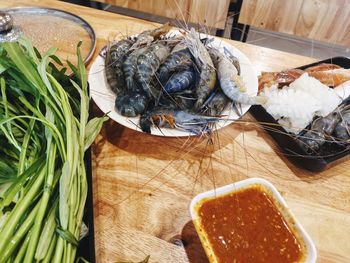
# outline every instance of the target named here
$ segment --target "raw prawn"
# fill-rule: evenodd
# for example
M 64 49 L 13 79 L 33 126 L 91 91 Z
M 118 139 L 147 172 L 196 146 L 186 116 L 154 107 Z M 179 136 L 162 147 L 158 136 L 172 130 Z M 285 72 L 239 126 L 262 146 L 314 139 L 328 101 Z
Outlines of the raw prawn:
M 333 133 L 335 128 L 341 119 L 340 111 L 341 110 L 337 109 L 324 117 L 319 117 L 314 120 L 311 125 L 311 129 L 309 130 L 299 138 L 299 143 L 307 152 L 311 153 L 315 153 L 319 152 L 321 148 L 327 140 L 327 138 L 331 138 L 332 133 Z
M 182 91 L 188 88 L 195 83 L 196 75 L 196 73 L 193 68 L 190 68 L 190 69 L 179 72 L 175 74 L 168 80 L 164 86 L 164 90 L 169 93 L 172 93 Z
M 165 93 L 161 98 L 159 102 L 158 106 L 163 107 L 170 107 L 176 109 L 191 110 L 193 107 L 197 99 L 196 94 L 194 89 L 186 89 L 186 90 L 170 94 Z
M 222 112 L 230 100 L 229 99 L 222 91 L 220 87 L 217 87 L 210 95 L 207 100 L 203 105 L 202 107 L 202 111 L 205 115 L 212 116 L 219 116 Z
M 139 56 L 144 53 L 147 49 L 147 47 L 146 47 L 135 50 L 131 53 L 122 64 L 122 67 L 125 78 L 125 83 L 128 91 L 133 91 L 134 93 L 137 89 L 137 86 L 135 81 L 135 77 L 137 70 L 137 61 Z
M 155 42 L 141 54 L 138 56 L 137 63 L 137 67 L 136 78 L 139 83 L 146 94 L 153 98 L 158 99 L 160 92 L 160 90 L 155 89 L 155 86 L 151 84 L 151 80 L 155 73 L 159 67 L 164 61 L 170 52 L 170 46 L 163 42 Z
M 133 92 L 129 92 L 124 95 L 118 96 L 117 97 L 115 101 L 115 107 L 118 113 L 119 113 L 123 116 L 130 117 L 135 117 L 139 115 L 143 112 L 144 112 L 149 102 L 149 98 L 147 94 L 146 94 L 141 90 Z
M 157 71 L 157 76 L 160 82 L 164 84 L 169 78 L 171 74 L 178 71 L 185 70 L 192 66 L 193 64 L 192 57 L 191 59 L 191 54 L 184 41 L 182 41 L 176 45 L 171 52 L 164 62 L 159 68 L 158 73 Z
M 151 126 L 154 125 L 159 128 L 165 127 L 166 128 L 175 128 L 183 130 L 198 135 L 212 131 L 210 125 L 217 122 L 221 119 L 216 117 L 203 116 L 195 114 L 182 110 L 175 110 L 171 108 L 157 108 L 147 112 L 141 116 L 140 121 L 140 126 L 143 132 L 151 133 Z
M 153 30 L 148 30 L 144 31 L 138 35 L 135 42 L 132 46 L 131 49 L 137 49 L 143 46 L 149 46 L 153 41 L 158 39 L 165 35 L 169 32 L 172 27 L 169 23 L 167 23 L 162 26 Z
M 347 105 L 341 112 L 341 116 L 340 114 L 341 119 L 338 123 L 335 128 L 334 134 L 337 140 L 348 142 L 349 142 L 350 138 L 350 105 Z
M 105 73 L 108 84 L 113 92 L 117 95 L 124 93 L 125 87 L 125 81 L 124 74 L 122 68 L 123 63 L 125 59 L 132 44 L 132 41 L 129 39 L 125 39 L 113 44 L 109 47 L 107 47 L 105 58 Z
M 195 110 L 197 110 L 201 107 L 212 90 L 214 89 L 216 81 L 216 71 L 212 60 L 206 48 L 193 28 L 192 28 L 190 32 L 185 36 L 186 43 L 197 65 L 200 72 L 199 80 L 196 86 L 196 91 L 198 99 L 194 107 Z
M 245 93 L 245 88 L 240 77 L 236 68 L 225 56 L 221 54 L 221 52 L 215 49 L 210 49 L 210 55 L 217 69 L 218 78 L 220 83 L 221 88 L 224 93 L 228 98 L 234 102 L 251 105 L 258 104 L 262 104 L 265 102 L 265 98 L 260 96 L 256 96 L 252 97 Z
M 140 85 L 135 79 L 137 74 L 138 68 L 137 62 L 139 57 L 148 49 L 148 47 L 144 47 L 133 51 L 126 59 L 122 65 L 122 67 L 125 79 L 126 89 L 125 94 L 117 96 L 115 103 L 115 107 L 118 113 L 124 116 L 129 117 L 135 117 L 144 112 L 150 100 L 149 94 L 145 92 Z

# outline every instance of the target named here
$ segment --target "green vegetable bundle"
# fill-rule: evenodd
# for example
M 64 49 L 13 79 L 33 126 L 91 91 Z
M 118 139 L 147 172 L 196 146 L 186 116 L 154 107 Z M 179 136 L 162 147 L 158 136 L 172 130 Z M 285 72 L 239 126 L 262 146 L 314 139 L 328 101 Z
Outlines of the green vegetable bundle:
M 24 38 L 16 42 L 0 44 L 0 213 L 0 262 L 74 262 L 81 229 L 87 192 L 87 182 L 84 158 L 84 154 L 91 144 L 101 128 L 106 117 L 88 120 L 89 102 L 87 76 L 78 46 L 77 50 L 78 66 L 70 65 L 75 77 L 71 78 L 65 74 L 65 69 L 58 70 L 55 65 L 63 63 L 54 55 L 56 50 L 52 48 L 42 55 Z

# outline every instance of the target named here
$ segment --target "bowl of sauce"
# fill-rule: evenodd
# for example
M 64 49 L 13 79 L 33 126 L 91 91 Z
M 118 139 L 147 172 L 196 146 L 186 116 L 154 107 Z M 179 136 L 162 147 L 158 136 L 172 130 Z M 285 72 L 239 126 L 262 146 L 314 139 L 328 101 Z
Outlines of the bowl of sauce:
M 286 203 L 275 187 L 266 180 L 258 178 L 252 178 L 197 195 L 191 202 L 190 211 L 192 219 L 204 249 L 210 262 L 217 263 L 247 262 L 252 263 L 258 262 L 281 263 L 316 263 L 316 249 L 310 237 L 291 213 Z

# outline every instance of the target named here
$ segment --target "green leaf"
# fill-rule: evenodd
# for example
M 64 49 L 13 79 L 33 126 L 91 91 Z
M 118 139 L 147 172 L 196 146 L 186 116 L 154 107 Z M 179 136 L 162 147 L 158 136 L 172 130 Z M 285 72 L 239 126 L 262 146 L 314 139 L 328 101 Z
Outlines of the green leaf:
M 55 214 L 56 212 L 57 206 L 57 202 L 55 202 L 51 210 L 43 228 L 38 244 L 35 255 L 35 260 L 39 261 L 44 259 L 48 251 L 51 242 L 50 242 L 53 238 L 56 228 Z
M 62 172 L 59 184 L 59 193 L 60 191 L 59 200 L 59 214 L 60 224 L 65 231 L 68 227 L 69 207 L 68 199 L 69 197 L 69 192 L 70 186 L 69 188 L 70 180 L 70 165 L 68 159 L 64 164 L 62 170 Z
M 5 158 L 3 156 L 1 161 L 1 158 L 0 161 L 0 178 L 5 177 L 9 178 L 14 177 L 16 177 L 16 172 L 15 168 L 10 164 L 12 163 L 7 162 Z
M 48 106 L 46 109 L 46 113 L 45 116 L 47 120 L 48 121 L 52 123 L 53 125 L 55 121 L 55 120 L 53 112 L 51 108 L 51 107 Z M 48 145 L 50 145 L 52 140 L 52 132 L 49 128 L 45 126 L 45 136 L 47 140 Z
M 87 75 L 85 66 L 81 55 L 80 48 L 82 44 L 82 41 L 80 41 L 77 46 L 77 50 L 78 66 L 78 76 L 76 76 L 80 79 L 81 83 L 81 87 L 85 93 L 87 90 Z
M 63 64 L 61 60 L 55 55 L 51 54 L 53 55 L 50 55 L 50 58 L 59 65 L 62 66 L 63 66 Z
M 9 56 L 16 66 L 20 72 L 22 72 L 25 77 L 29 80 L 29 82 L 33 84 L 37 89 L 42 90 L 41 88 L 43 84 L 41 79 L 34 66 L 30 60 L 18 43 L 14 42 L 4 42 L 3 45 Z
M 21 189 L 30 178 L 37 178 L 38 172 L 44 165 L 45 163 L 45 157 L 43 156 L 39 158 L 38 158 L 35 162 L 18 177 L 17 177 L 11 185 L 6 191 L 4 195 L 4 197 L 0 202 L 0 209 L 9 205 L 13 200 L 15 196 Z
M 4 78 L 1 78 L 0 81 L 1 91 L 2 103 L 4 107 L 5 118 L 9 118 L 9 113 L 7 97 L 6 92 L 6 87 Z M 1 127 L 6 137 L 8 137 L 9 141 L 20 151 L 21 149 L 12 131 L 12 127 L 10 122 L 9 122 L 7 123 L 6 124 L 7 129 L 6 131 L 4 127 Z
M 25 38 L 26 37 L 21 37 L 18 41 L 19 44 L 22 45 L 32 58 L 37 65 L 40 61 L 40 54 L 33 46 L 29 39 Z
M 67 230 L 64 230 L 58 227 L 56 229 L 56 233 L 63 239 L 72 244 L 75 246 L 78 246 L 78 242 L 77 240 L 72 233 Z
M 73 65 L 70 61 L 67 60 L 67 63 L 70 68 L 75 76 L 79 75 L 78 74 L 78 70 L 77 67 Z
M 109 117 L 105 116 L 104 117 L 98 118 L 97 117 L 92 119 L 87 123 L 85 133 L 84 147 L 84 151 L 86 151 L 94 141 L 96 137 L 99 133 L 102 127 L 103 123 L 109 119 Z
M 62 108 L 62 104 L 58 97 L 56 92 L 54 91 L 52 86 L 47 75 L 46 69 L 49 62 L 49 56 L 44 56 L 41 63 L 38 64 L 37 68 L 41 78 L 50 94 L 56 103 L 58 107 Z
M 6 66 L 0 63 L 0 74 L 1 74 L 5 71 L 7 70 L 8 66 Z
M 48 57 L 55 56 L 53 55 L 57 52 L 57 48 L 55 47 L 50 47 L 43 55 L 43 57 Z
M 33 94 L 33 96 L 37 97 L 39 96 L 39 92 L 28 80 L 24 78 L 23 74 L 14 70 L 11 68 L 9 68 L 7 72 L 14 80 L 13 86 L 12 89 L 15 90 L 14 86 L 20 90 L 22 90 Z

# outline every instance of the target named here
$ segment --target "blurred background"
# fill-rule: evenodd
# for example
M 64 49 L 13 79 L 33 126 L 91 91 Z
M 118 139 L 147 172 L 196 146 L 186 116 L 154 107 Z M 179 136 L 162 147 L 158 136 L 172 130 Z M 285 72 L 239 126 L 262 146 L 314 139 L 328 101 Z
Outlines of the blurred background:
M 178 26 L 188 25 L 197 26 L 201 29 L 211 34 L 270 48 L 321 59 L 339 56 L 350 56 L 350 10 L 350 0 L 227 0 L 177 0 L 173 1 L 167 0 L 102 0 L 98 1 L 80 0 L 64 0 L 64 1 L 148 20 L 161 23 L 171 20 Z

